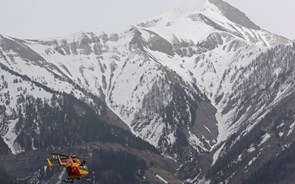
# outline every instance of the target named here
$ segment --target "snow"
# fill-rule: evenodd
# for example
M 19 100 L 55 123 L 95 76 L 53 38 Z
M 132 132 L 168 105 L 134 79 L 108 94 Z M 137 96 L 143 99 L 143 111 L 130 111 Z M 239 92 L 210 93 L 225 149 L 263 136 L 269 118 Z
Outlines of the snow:
M 249 153 L 251 153 L 255 151 L 256 150 L 254 146 L 254 144 L 251 144 L 247 151 Z
M 271 46 L 278 44 L 272 41 L 276 36 L 261 30 L 251 30 L 236 24 L 225 18 L 217 7 L 206 0 L 195 0 L 194 3 L 160 16 L 160 21 L 149 27 L 138 26 L 134 28 L 141 32 L 144 40 L 149 40 L 152 36 L 149 31 L 154 32 L 171 43 L 175 38 L 189 42 L 193 41 L 195 46 L 206 40 L 212 33 L 220 35 L 223 42 L 212 50 L 205 50 L 190 57 L 186 56 L 182 57 L 178 55 L 171 56 L 161 52 L 144 48 L 147 53 L 142 52 L 138 49 L 131 48 L 129 43 L 133 36 L 132 30 L 121 34 L 118 42 L 108 42 L 104 44 L 100 43 L 103 51 L 99 56 L 93 53 L 88 55 L 82 54 L 81 50 L 78 50 L 78 55 L 71 53 L 65 56 L 58 53 L 55 49 L 56 45 L 47 45 L 40 42 L 28 41 L 28 46 L 41 55 L 46 61 L 41 63 L 25 61 L 14 53 L 1 50 L 5 56 L 12 55 L 16 57 L 14 61 L 3 61 L 4 64 L 20 74 L 26 75 L 31 79 L 45 85 L 54 90 L 67 93 L 72 93 L 78 98 L 88 102 L 92 100 L 83 92 L 76 88 L 77 84 L 87 92 L 101 98 L 116 115 L 128 125 L 134 135 L 138 136 L 158 148 L 160 138 L 166 138 L 169 147 L 176 142 L 175 131 L 173 126 L 165 124 L 163 119 L 159 113 L 159 109 L 168 105 L 172 99 L 172 94 L 166 71 L 173 71 L 182 78 L 183 85 L 192 91 L 197 91 L 194 86 L 198 86 L 198 90 L 208 98 L 217 111 L 216 116 L 218 131 L 217 141 L 212 145 L 200 135 L 196 135 L 188 128 L 188 141 L 196 150 L 200 148 L 212 153 L 212 167 L 222 155 L 226 140 L 231 135 L 245 126 L 244 134 L 248 133 L 271 109 L 264 104 L 252 104 L 247 107 L 246 112 L 254 111 L 250 118 L 246 113 L 236 120 L 237 113 L 241 108 L 242 101 L 238 100 L 231 104 L 231 99 L 241 99 L 242 80 L 250 78 L 254 71 L 254 67 L 246 73 L 242 73 L 242 68 L 247 68 L 260 53 L 265 51 Z M 7 126 L 7 132 L 1 136 L 14 155 L 24 151 L 15 141 L 18 135 L 15 129 L 17 119 L 9 122 Z M 86 35 L 89 39 L 95 35 L 87 33 L 76 33 L 65 37 L 56 38 L 58 44 L 65 40 L 69 43 L 75 42 L 80 43 Z M 282 85 L 273 102 L 267 106 L 271 107 L 280 102 L 283 97 L 292 92 L 293 85 Z M 260 144 L 255 147 L 253 143 L 246 151 L 254 155 L 257 147 L 262 145 L 272 136 L 267 132 L 261 139 Z M 156 103 L 150 106 L 145 103 L 146 99 L 150 97 L 159 96 L 153 89 L 161 85 L 160 93 L 162 93 L 161 99 L 155 99 Z M 30 91 L 30 94 L 43 99 L 50 98 L 51 94 L 37 89 Z M 201 177 L 203 175 L 198 175 L 191 179 L 186 180 L 191 183 L 210 183 L 211 181 Z M 218 30 L 203 20 L 202 15 L 223 27 L 226 31 Z M 12 108 L 17 105 L 14 97 L 6 113 L 11 114 Z M 19 95 L 16 84 L 11 91 L 11 96 L 15 97 Z M 242 153 L 233 161 L 237 163 L 244 159 Z M 258 155 L 248 162 L 248 167 L 258 159 Z M 292 133 L 295 126 L 295 121 L 290 127 L 288 135 Z M 280 67 L 273 72 L 277 76 L 282 72 Z M 155 176 L 164 183 L 169 183 L 159 175 Z M 238 44 L 237 49 L 231 49 L 230 44 Z M 33 137 L 31 148 L 36 151 Z M 236 37 L 234 33 L 242 34 L 242 38 Z M 25 83 L 21 85 L 29 88 L 31 84 Z M 89 47 L 93 49 L 96 43 L 91 43 Z M 212 148 L 205 148 L 204 141 Z M 232 106 L 229 111 L 225 111 L 228 105 Z M 284 132 L 280 132 L 278 136 L 283 137 Z M 221 96 L 223 97 L 217 103 L 216 99 Z M 60 180 L 65 173 L 63 169 L 63 173 L 59 176 Z M 174 123 L 181 123 L 175 118 Z M 204 128 L 211 132 L 205 124 Z M 57 74 L 61 79 L 55 78 Z M 278 128 L 284 126 L 283 122 Z M 246 124 L 245 120 L 252 123 Z M 156 59 L 150 59 L 147 55 Z M 197 62 L 196 58 L 202 58 Z M 11 84 L 13 78 L 11 78 L 9 84 Z M 188 124 L 192 123 L 190 118 Z
M 128 70 L 124 72 L 124 70 L 116 76 L 114 76 L 118 78 L 118 80 L 116 80 L 116 85 L 111 92 L 112 92 L 112 100 L 116 102 L 117 105 L 124 106 L 125 108 L 129 108 L 132 107 L 136 109 L 140 109 L 141 108 L 141 104 L 137 102 L 143 102 L 143 100 L 146 94 L 152 89 L 153 83 L 144 83 L 147 85 L 142 85 L 140 81 L 142 77 L 145 80 L 142 82 L 149 81 L 153 81 L 153 79 L 157 78 L 157 75 L 162 75 L 156 71 L 153 66 L 148 64 L 149 63 L 145 63 L 140 67 L 139 68 L 139 64 L 132 64 L 133 62 L 137 63 L 141 63 L 141 58 L 135 59 L 134 57 L 134 60 L 130 60 L 128 64 Z M 142 94 L 140 95 L 136 95 L 137 99 L 133 98 L 132 97 L 132 96 L 137 94 Z M 134 94 L 134 89 L 135 89 L 137 88 L 136 94 Z M 145 74 L 146 71 L 150 71 L 149 73 Z M 128 88 L 125 88 L 127 84 Z M 126 123 L 131 123 L 131 121 L 130 121 Z
M 157 178 L 161 181 L 166 184 L 168 184 L 168 183 L 165 179 L 160 176 L 161 175 L 156 174 L 156 178 Z
M 233 177 L 238 173 L 234 172 L 225 180 L 224 184 L 228 184 Z
M 216 162 L 219 157 L 221 152 L 225 145 L 225 143 L 217 150 L 216 150 L 213 156 L 213 160 L 211 166 L 213 166 Z
M 199 178 L 194 178 L 194 181 L 193 179 L 192 182 L 193 182 L 197 183 L 196 182 L 198 183 L 196 184 L 210 184 L 211 182 L 211 180 L 210 179 L 206 179 L 205 177 L 200 180 L 198 181 L 197 179 Z M 186 180 L 189 182 L 191 182 L 191 181 L 191 180 Z
M 279 103 L 280 100 L 284 97 L 289 95 L 292 91 L 291 91 L 293 87 L 292 84 L 284 84 L 286 85 L 281 85 L 279 91 L 276 95 L 275 99 L 273 100 L 273 104 L 275 104 Z
M 241 153 L 238 157 L 237 161 L 239 162 L 242 161 L 242 155 Z
M 161 123 L 161 121 L 157 121 L 157 118 L 155 118 L 151 120 L 149 125 L 143 128 L 141 132 L 134 132 L 134 134 L 137 134 L 145 140 L 149 141 L 148 142 L 156 147 L 158 147 L 158 142 L 161 136 L 164 129 L 164 124 Z M 170 142 L 171 142 L 176 139 L 174 137 L 172 141 L 171 139 Z M 169 141 L 168 139 L 167 141 Z
M 4 142 L 6 143 L 10 150 L 11 150 L 12 154 L 18 154 L 24 152 L 24 151 L 19 144 L 15 142 L 18 135 L 14 128 L 16 124 L 18 121 L 18 119 L 14 119 L 16 120 L 11 120 L 9 121 L 8 130 L 6 134 L 2 136 L 1 134 L 1 138 L 2 137 Z
M 295 126 L 295 122 L 294 122 L 289 126 L 290 128 L 288 132 L 287 135 L 288 137 L 293 131 Z
M 37 149 L 34 144 L 34 138 L 31 138 L 31 142 L 32 142 L 31 146 L 32 150 L 37 150 Z
M 57 71 L 54 70 L 50 71 L 48 70 L 51 70 L 49 63 L 44 62 L 41 66 L 37 63 L 39 62 L 35 63 L 33 61 L 27 62 L 22 59 L 22 58 L 18 57 L 14 57 L 14 62 L 8 63 L 8 65 L 12 66 L 16 72 L 18 72 L 21 74 L 25 75 L 39 83 L 44 84 L 49 87 L 57 90 L 58 91 L 64 91 L 68 93 L 70 93 L 73 88 L 73 86 L 69 84 L 69 83 L 62 80 L 57 81 L 60 83 L 55 82 L 56 80 L 54 76 L 54 72 L 62 77 L 66 77 L 65 76 Z M 37 48 L 41 45 L 30 45 L 33 49 L 34 50 L 38 50 Z M 53 61 L 57 61 L 62 60 L 57 58 L 53 58 Z M 63 58 L 64 61 L 66 59 L 64 58 Z M 35 72 L 30 72 L 33 71 Z
M 8 105 L 4 104 L 6 102 L 4 101 L 0 101 L 0 105 L 4 105 L 6 106 L 6 108 L 5 113 L 8 118 L 9 116 L 13 117 L 13 113 L 17 110 L 18 105 L 17 100 L 20 95 L 23 95 L 25 99 L 27 95 L 28 96 L 32 96 L 36 98 L 40 98 L 42 100 L 51 98 L 52 94 L 40 88 L 28 81 L 26 81 L 3 70 L 1 70 L 1 75 L 3 75 L 4 79 L 7 83 L 8 84 L 8 88 L 4 88 L 0 90 L 0 95 L 3 95 L 5 93 L 9 93 L 10 95 L 10 102 Z M 15 142 L 19 134 L 20 133 L 15 130 L 15 127 L 18 121 L 18 118 L 11 119 L 6 120 L 6 123 L 2 118 L 1 121 L 2 128 L 1 136 L 4 141 L 7 145 L 13 154 L 18 154 L 24 151 L 21 147 L 17 142 Z M 32 149 L 34 150 L 36 149 L 32 142 Z M 38 125 L 35 131 L 38 133 L 38 127 L 39 129 Z M 18 82 L 13 82 L 16 78 Z M 2 81 L 2 79 L 1 78 L 0 85 Z M 25 116 L 25 114 L 22 115 Z
M 262 152 L 260 151 L 257 155 L 252 158 L 248 163 L 248 166 L 245 167 L 248 168 L 250 166 L 258 159 Z
M 258 158 L 259 157 L 253 157 L 253 159 L 248 162 L 248 166 L 252 165 Z
M 170 145 L 172 145 L 176 142 L 175 131 L 171 132 L 167 137 L 168 137 L 167 140 Z
M 234 117 L 234 112 L 235 114 L 236 110 L 235 108 L 230 111 L 229 113 L 225 114 L 222 113 L 222 108 L 217 108 L 218 110 L 216 114 L 216 118 L 218 123 L 218 131 L 219 133 L 217 139 L 217 145 L 221 142 L 225 140 L 230 135 L 231 135 L 233 130 L 231 129 L 230 128 L 228 124 L 232 121 L 232 117 Z
M 294 129 L 295 127 L 295 122 L 294 122 L 290 125 L 290 129 Z
M 193 178 L 188 179 L 185 181 L 189 183 L 202 184 L 210 184 L 211 182 L 211 180 L 209 180 L 204 177 L 201 178 L 200 176 L 202 172 L 202 169 L 199 169 L 198 174 Z
M 202 10 L 204 6 L 207 1 L 208 0 L 195 0 L 186 4 L 181 7 L 175 9 L 161 16 L 165 18 L 165 20 L 173 20 L 177 19 L 181 17 L 183 17 L 192 12 L 198 12 Z
M 44 172 L 45 173 L 46 173 L 48 166 L 46 164 L 43 168 Z
M 197 0 L 189 4 L 185 5 L 184 7 L 178 8 L 159 17 L 155 18 L 161 20 L 157 25 L 148 29 L 155 32 L 168 40 L 173 40 L 175 34 L 179 38 L 187 40 L 192 40 L 198 42 L 205 39 L 208 35 L 214 31 L 214 29 L 203 22 L 194 23 L 188 16 L 192 14 L 197 14 L 205 11 L 209 7 L 213 5 L 206 0 Z M 166 26 L 169 21 L 172 25 L 170 26 Z M 190 28 L 185 30 L 183 32 L 184 28 Z
M 271 136 L 269 133 L 266 133 L 262 138 L 262 139 L 259 145 L 257 146 L 260 146 L 266 142 Z
M 204 144 L 196 135 L 192 133 L 190 129 L 189 128 L 188 134 L 189 132 L 188 142 L 189 140 L 190 145 L 196 149 L 196 150 L 200 149 L 197 147 L 201 147 L 203 150 L 208 151 L 204 146 Z
M 92 39 L 96 37 L 93 33 L 76 33 L 67 36 L 45 40 L 39 42 L 31 41 L 26 41 L 27 45 L 42 56 L 47 61 L 25 61 L 12 52 L 3 52 L 4 56 L 13 55 L 15 60 L 2 61 L 5 65 L 19 73 L 27 76 L 31 79 L 41 83 L 54 90 L 67 93 L 72 93 L 78 98 L 90 102 L 91 100 L 85 93 L 76 88 L 77 84 L 88 92 L 99 97 L 103 97 L 108 107 L 129 126 L 132 132 L 156 146 L 165 128 L 169 128 L 166 138 L 171 146 L 175 141 L 173 127 L 165 127 L 163 119 L 159 117 L 157 108 L 152 110 L 144 107 L 144 101 L 151 92 L 154 85 L 159 85 L 159 82 L 165 78 L 165 73 L 162 68 L 163 67 L 176 72 L 188 85 L 196 84 L 203 94 L 207 96 L 217 110 L 216 117 L 218 124 L 218 135 L 216 144 L 211 147 L 212 151 L 233 133 L 237 131 L 247 116 L 242 116 L 239 121 L 233 124 L 238 107 L 242 103 L 238 101 L 230 111 L 223 113 L 232 95 L 240 86 L 235 84 L 239 84 L 241 76 L 247 78 L 254 70 L 246 74 L 241 73 L 239 69 L 248 66 L 259 54 L 269 47 L 279 43 L 273 41 L 277 36 L 262 30 L 253 30 L 240 26 L 224 17 L 218 7 L 206 0 L 194 0 L 192 3 L 157 17 L 159 21 L 148 27 L 134 26 L 142 33 L 143 39 L 148 40 L 151 36 L 148 31 L 152 31 L 170 42 L 175 38 L 194 42 L 194 46 L 206 40 L 212 33 L 221 35 L 223 43 L 211 51 L 207 50 L 192 57 L 169 56 L 163 53 L 145 48 L 148 53 L 156 59 L 155 61 L 143 54 L 131 49 L 129 43 L 133 36 L 133 31 L 127 31 L 121 34 L 118 42 L 96 43 L 89 44 L 93 51 L 94 44 L 101 44 L 103 52 L 99 55 L 92 53 L 85 55 L 78 49 L 78 55 L 71 53 L 65 56 L 58 53 L 56 49 L 63 41 L 80 43 L 86 37 Z M 162 91 L 164 95 L 162 101 L 158 106 L 166 106 L 172 99 L 168 83 Z M 246 131 L 249 131 L 262 116 L 258 117 L 261 112 L 270 112 L 262 106 L 251 118 L 249 122 L 253 122 Z M 204 147 L 202 141 L 190 132 L 189 137 L 190 144 L 194 147 L 200 146 Z M 277 95 L 274 104 L 279 102 L 283 96 L 289 93 L 292 86 L 284 86 Z M 44 98 L 49 98 L 50 94 L 42 91 L 32 90 L 32 95 Z M 201 18 L 204 16 L 223 27 L 224 31 L 217 29 Z M 7 141 L 12 148 L 13 141 L 11 137 L 13 133 L 13 126 L 6 137 L 11 141 Z M 147 125 L 143 125 L 136 118 L 145 116 L 148 121 Z M 236 42 L 240 45 L 236 50 L 229 50 L 229 45 Z M 220 150 L 213 155 L 213 165 L 218 158 Z M 220 103 L 216 104 L 215 99 L 223 94 Z M 243 57 L 243 53 L 254 53 L 250 56 Z M 236 37 L 234 33 L 243 34 L 242 38 Z M 198 56 L 202 58 L 198 63 L 194 62 Z M 16 101 L 12 100 L 11 106 L 15 106 Z M 274 73 L 279 74 L 281 69 L 277 69 Z M 234 94 L 235 98 L 242 94 Z M 56 79 L 56 75 L 62 79 Z M 53 45 L 49 43 L 56 41 Z M 14 92 L 13 96 L 18 94 Z
M 233 82 L 230 77 L 237 71 L 233 69 L 236 68 L 246 67 L 262 52 L 259 50 L 266 50 L 266 48 L 259 45 L 247 47 L 250 44 L 241 39 L 240 40 L 243 45 L 239 52 L 234 51 L 226 52 L 222 48 L 230 43 L 223 37 L 224 44 L 211 51 L 205 53 L 203 58 L 196 66 L 194 61 L 195 57 L 185 59 L 178 56 L 172 57 L 173 63 L 170 57 L 163 53 L 155 51 L 149 51 L 160 63 L 177 72 L 185 81 L 192 82 L 192 78 L 195 78 L 198 86 L 209 98 L 213 103 L 218 95 L 224 94 L 224 99 L 228 99 L 233 89 Z M 172 26 L 167 26 L 163 23 L 160 23 L 156 26 L 142 29 L 138 28 L 147 40 L 149 35 L 143 29 L 154 31 L 162 37 L 168 40 L 172 40 L 175 34 L 179 38 L 187 40 L 191 39 L 196 42 L 199 42 L 203 40 L 211 33 L 217 31 L 202 22 L 195 22 L 192 24 L 186 16 L 181 16 L 172 22 Z M 242 121 L 246 116 L 242 117 L 240 121 L 233 126 L 231 124 L 232 121 L 237 109 L 233 109 L 226 114 L 223 114 L 223 108 L 228 104 L 213 104 L 217 110 L 216 118 L 218 122 L 218 127 L 219 133 L 216 146 L 217 145 L 228 138 L 240 125 L 244 121 Z M 211 5 L 203 10 L 211 19 L 216 21 L 219 16 Z M 253 53 L 249 57 L 245 59 L 243 55 L 238 53 L 245 53 L 245 48 L 249 53 Z M 224 80 L 222 78 L 227 71 L 231 72 L 226 76 L 230 76 Z M 197 35 L 194 33 L 189 33 L 189 31 L 193 31 L 200 29 Z M 188 25 L 198 26 L 196 29 Z M 258 111 L 253 119 L 259 115 Z M 245 28 L 245 32 L 251 32 Z M 229 21 L 227 20 L 220 20 L 220 22 L 225 21 Z M 188 30 L 187 27 L 191 27 Z M 183 28 L 186 28 L 185 32 Z
M 204 124 L 204 127 L 208 132 L 212 133 L 210 129 L 206 126 Z
M 276 128 L 280 128 L 284 126 L 286 124 L 283 122 Z
M 219 94 L 228 94 L 232 91 L 233 84 L 230 80 L 222 81 L 222 75 L 230 68 L 235 68 L 233 66 L 244 67 L 248 64 L 259 54 L 258 49 L 255 48 L 253 53 L 248 60 L 240 60 L 244 62 L 232 62 L 234 57 L 243 57 L 240 55 L 236 56 L 236 52 L 224 52 L 221 45 L 213 51 L 205 53 L 205 57 L 195 66 L 194 58 L 185 58 L 184 63 L 182 57 L 176 56 L 172 57 L 173 63 L 171 60 L 166 54 L 160 52 L 154 51 L 149 51 L 160 63 L 175 71 L 186 81 L 193 82 L 192 79 L 194 77 L 199 87 L 209 98 L 212 102 L 216 101 L 213 99 Z M 218 121 L 218 126 L 219 132 L 217 144 L 223 141 L 234 131 L 235 127 L 230 128 L 229 125 L 236 110 L 234 109 L 226 114 L 222 114 L 223 108 L 226 104 L 220 105 L 214 104 L 218 111 L 216 117 Z M 169 35 L 167 38 L 167 34 L 162 32 L 161 36 L 170 40 Z M 223 81 L 223 85 L 222 88 L 219 87 Z M 183 26 L 179 26 L 180 30 Z M 143 35 L 147 37 L 147 33 Z M 228 96 L 224 95 L 224 99 Z M 181 23 L 186 22 L 184 21 L 180 21 Z M 249 52 L 254 50 L 249 49 Z M 216 60 L 219 62 L 212 62 Z M 193 77 L 189 74 L 195 75 Z M 198 37 L 197 40 L 201 40 Z M 213 60 L 212 58 L 217 58 Z M 178 35 L 177 33 L 174 35 Z

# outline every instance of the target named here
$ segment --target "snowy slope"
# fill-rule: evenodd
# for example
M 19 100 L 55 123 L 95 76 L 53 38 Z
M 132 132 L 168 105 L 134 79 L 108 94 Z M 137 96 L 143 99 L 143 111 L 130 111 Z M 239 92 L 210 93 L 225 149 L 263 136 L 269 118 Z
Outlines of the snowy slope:
M 222 1 L 210 0 L 197 0 L 181 8 L 176 9 L 159 17 L 157 17 L 149 21 L 138 24 L 140 26 L 151 29 L 168 40 L 172 41 L 175 36 L 179 39 L 190 40 L 196 43 L 201 42 L 214 32 L 219 31 L 227 32 L 235 36 L 258 45 L 267 46 L 290 42 L 285 38 L 273 34 L 261 29 L 250 20 L 241 12 L 240 12 L 230 5 Z M 238 21 L 230 21 L 236 19 L 240 19 L 244 21 L 251 25 L 243 25 Z M 234 16 L 240 16 L 238 18 Z M 231 16 L 231 11 L 233 12 Z
M 173 71 L 183 80 L 181 85 L 189 91 L 187 95 L 198 94 L 199 89 L 211 100 L 212 104 L 217 109 L 218 137 L 204 142 L 211 142 L 209 147 L 200 146 L 207 151 L 210 147 L 223 141 L 237 129 L 242 121 L 233 125 L 232 115 L 238 110 L 233 108 L 226 113 L 222 113 L 227 105 L 227 100 L 233 90 L 237 87 L 232 76 L 237 76 L 237 69 L 247 67 L 253 59 L 268 47 L 289 42 L 288 40 L 263 30 L 256 26 L 243 14 L 237 11 L 240 19 L 249 21 L 248 25 L 241 25 L 239 21 L 232 19 L 228 12 L 232 10 L 231 6 L 223 2 L 203 0 L 198 0 L 187 6 L 174 10 L 152 20 L 141 24 L 119 35 L 114 39 L 105 34 L 99 36 L 92 33 L 77 33 L 67 36 L 39 41 L 33 40 L 21 41 L 16 39 L 3 36 L 1 43 L 9 48 L 1 48 L 3 63 L 7 67 L 55 90 L 73 94 L 80 99 L 85 99 L 89 103 L 94 102 L 88 97 L 90 93 L 104 100 L 108 105 L 131 129 L 134 133 L 158 147 L 162 135 L 172 146 L 175 142 L 175 130 L 169 125 L 164 125 L 164 115 L 157 112 L 167 106 L 173 101 L 170 81 L 165 79 Z M 152 93 L 160 93 L 154 90 L 160 86 L 165 95 L 158 97 L 161 103 L 147 101 Z M 186 114 L 191 121 L 186 124 L 193 124 L 192 114 Z M 140 123 L 142 117 L 147 118 L 149 123 Z M 29 55 L 21 55 L 25 52 L 29 52 Z M 197 135 L 198 139 L 203 139 L 201 135 Z M 217 103 L 217 98 L 224 103 Z M 195 140 L 198 144 L 200 144 L 201 140 Z M 164 129 L 168 132 L 163 136 Z M 26 51 L 19 51 L 19 47 Z M 193 135 L 190 139 L 195 139 Z M 191 143 L 196 147 L 196 143 Z
M 22 103 L 23 101 L 31 96 L 38 98 L 42 101 L 47 101 L 52 98 L 52 94 L 39 87 L 32 83 L 28 81 L 24 81 L 21 77 L 18 77 L 6 71 L 1 70 L 1 77 L 0 88 L 1 86 L 0 96 L 1 118 L 0 116 L 1 123 L 0 128 L 1 132 L 1 136 L 4 141 L 7 145 L 13 154 L 17 154 L 25 151 L 21 147 L 16 140 L 19 133 L 16 129 L 17 124 L 19 120 L 20 114 L 22 114 L 22 116 L 26 116 L 26 110 Z M 35 132 L 39 133 L 38 126 L 38 122 L 36 127 Z M 31 146 L 34 148 L 34 145 Z
M 238 75 L 240 69 L 246 67 L 262 52 L 267 50 L 268 48 L 276 45 L 289 43 L 291 41 L 263 30 L 256 26 L 245 26 L 229 20 L 231 18 L 224 15 L 233 8 L 223 2 L 213 1 L 195 1 L 186 7 L 180 8 L 149 21 L 138 25 L 138 30 L 140 30 L 145 40 L 152 40 L 155 33 L 175 46 L 178 44 L 185 54 L 180 54 L 176 55 L 172 58 L 168 55 L 152 48 L 149 52 L 164 65 L 175 71 L 185 80 L 196 84 L 208 97 L 217 109 L 216 117 L 218 120 L 219 133 L 217 142 L 219 143 L 223 141 L 240 127 L 242 120 L 233 126 L 233 117 L 238 109 L 232 108 L 228 113 L 223 113 L 234 90 L 240 87 L 237 83 L 241 76 L 234 78 L 232 77 Z M 243 13 L 241 19 L 248 19 Z M 223 103 L 214 103 L 221 101 Z
M 25 76 L 32 81 L 45 86 L 52 90 L 71 94 L 92 106 L 107 106 L 129 127 L 132 133 L 154 145 L 164 154 L 184 164 L 179 170 L 180 175 L 184 174 L 183 178 L 192 183 L 201 183 L 211 179 L 206 178 L 206 171 L 219 166 L 230 153 L 232 148 L 247 136 L 252 136 L 264 118 L 290 95 L 294 93 L 294 72 L 289 69 L 293 67 L 293 46 L 290 40 L 262 29 L 250 20 L 246 15 L 230 5 L 220 0 L 196 0 L 189 4 L 134 26 L 120 34 L 112 34 L 76 33 L 66 36 L 41 40 L 22 40 L 0 35 L 0 55 L 1 67 L 5 69 L 5 78 L 12 78 L 15 74 Z M 263 146 L 273 139 L 273 134 L 263 132 L 259 138 L 260 142 L 245 144 L 247 148 L 239 153 L 232 162 L 237 163 L 249 155 L 256 154 L 248 160 L 248 168 L 263 155 Z M 16 120 L 11 120 L 2 130 L 1 136 L 12 152 L 18 154 L 21 150 L 15 142 L 17 136 L 13 130 Z M 208 160 L 209 166 L 202 163 L 187 176 L 182 171 L 201 161 L 200 159 Z M 42 98 L 51 98 L 49 94 L 42 90 L 37 91 L 32 89 L 29 94 Z M 292 135 L 292 130 L 278 132 L 279 137 Z M 236 176 L 233 174 L 225 178 L 230 181 Z M 262 149 L 256 153 L 253 145 Z M 12 99 L 11 108 L 16 106 Z M 14 86 L 12 91 L 21 86 Z M 102 108 L 97 108 L 98 115 Z M 33 85 L 28 83 L 23 86 Z M 290 124 L 285 126 L 294 127 Z M 213 182 L 218 180 L 213 178 Z

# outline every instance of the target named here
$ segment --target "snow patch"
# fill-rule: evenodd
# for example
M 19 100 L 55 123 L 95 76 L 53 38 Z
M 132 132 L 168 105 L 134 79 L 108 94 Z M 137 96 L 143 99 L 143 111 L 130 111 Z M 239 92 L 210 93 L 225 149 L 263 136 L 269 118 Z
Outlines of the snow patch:
M 225 143 L 214 153 L 213 158 L 213 160 L 211 166 L 213 166 L 216 162 L 219 157 L 220 153 L 225 145 Z
M 283 122 L 276 128 L 280 128 L 284 126 L 286 124 Z
M 241 153 L 238 157 L 237 161 L 239 162 L 242 161 L 242 155 Z
M 189 136 L 188 140 L 190 144 L 194 149 L 199 150 L 198 146 L 199 147 L 200 147 L 204 150 L 208 151 L 204 146 L 203 142 L 194 134 L 190 131 L 192 130 L 188 130 Z
M 24 151 L 21 147 L 16 141 L 18 135 L 16 131 L 15 132 L 15 127 L 18 121 L 18 119 L 14 119 L 16 120 L 9 120 L 8 129 L 7 133 L 0 136 L 2 137 L 4 142 L 6 143 L 10 150 L 11 150 L 12 154 L 18 154 L 24 152 Z
M 260 146 L 266 142 L 271 136 L 269 133 L 267 133 L 263 136 L 262 140 L 258 146 Z
M 247 151 L 249 153 L 251 153 L 255 151 L 256 150 L 254 146 L 254 144 L 251 144 Z
M 295 122 L 293 122 L 290 126 L 290 128 L 287 134 L 288 137 L 293 131 L 295 126 Z
M 31 138 L 31 142 L 32 142 L 31 146 L 32 150 L 37 150 L 37 149 L 34 144 L 34 138 Z
M 157 178 L 161 181 L 166 184 L 168 184 L 168 181 L 167 181 L 162 177 L 160 175 L 156 174 L 156 178 Z
M 253 159 L 248 162 L 248 166 L 252 165 L 258 158 L 259 157 L 253 157 Z

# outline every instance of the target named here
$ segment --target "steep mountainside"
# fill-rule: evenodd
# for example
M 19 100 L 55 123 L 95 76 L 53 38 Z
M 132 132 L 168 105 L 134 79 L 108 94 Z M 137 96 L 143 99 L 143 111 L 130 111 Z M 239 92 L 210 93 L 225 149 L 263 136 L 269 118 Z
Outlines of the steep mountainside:
M 110 143 L 112 148 L 116 145 L 127 146 L 142 152 L 150 151 L 163 162 L 157 167 L 170 174 L 174 174 L 180 179 L 188 183 L 230 183 L 260 181 L 256 177 L 263 178 L 262 168 L 270 172 L 275 169 L 271 160 L 277 157 L 283 159 L 288 156 L 288 149 L 292 150 L 294 121 L 293 107 L 295 46 L 290 40 L 262 29 L 254 23 L 242 12 L 221 0 L 196 0 L 192 4 L 179 8 L 150 20 L 141 23 L 120 34 L 75 33 L 66 37 L 53 38 L 44 40 L 23 40 L 0 35 L 0 64 L 1 68 L 0 91 L 0 153 L 4 155 L 11 154 L 18 155 L 33 151 L 44 153 L 46 149 L 60 149 L 63 144 L 70 151 L 82 143 L 98 142 Z M 153 164 L 142 165 L 141 158 L 147 163 L 155 160 L 141 156 L 138 152 L 122 148 L 124 152 L 114 156 L 123 157 L 127 160 L 134 160 L 134 166 L 141 165 L 148 173 L 155 172 Z M 170 170 L 164 163 L 173 164 Z M 149 177 L 149 182 L 153 183 L 153 177 Z M 170 182 L 176 182 L 175 176 Z M 95 148 L 89 148 L 91 153 Z M 160 157 L 160 153 L 167 158 Z M 110 151 L 104 148 L 104 152 Z M 139 160 L 133 156 L 139 156 Z

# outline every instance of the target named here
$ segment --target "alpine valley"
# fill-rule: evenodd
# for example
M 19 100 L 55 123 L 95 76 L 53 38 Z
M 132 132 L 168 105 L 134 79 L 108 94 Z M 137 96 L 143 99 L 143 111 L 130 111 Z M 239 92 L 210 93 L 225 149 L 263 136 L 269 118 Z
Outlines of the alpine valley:
M 295 180 L 295 143 L 295 42 L 264 30 L 250 20 L 245 14 L 222 0 L 196 0 L 191 4 L 174 10 L 138 24 L 119 34 L 98 34 L 82 32 L 62 37 L 39 40 L 23 40 L 0 34 L 0 183 L 20 183 L 37 184 L 62 183 L 62 179 L 66 177 L 65 171 L 50 172 L 43 161 L 51 151 L 87 156 L 92 183 L 107 184 L 159 184 L 164 183 L 209 184 L 226 183 L 230 184 L 245 183 L 288 184 Z

